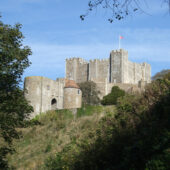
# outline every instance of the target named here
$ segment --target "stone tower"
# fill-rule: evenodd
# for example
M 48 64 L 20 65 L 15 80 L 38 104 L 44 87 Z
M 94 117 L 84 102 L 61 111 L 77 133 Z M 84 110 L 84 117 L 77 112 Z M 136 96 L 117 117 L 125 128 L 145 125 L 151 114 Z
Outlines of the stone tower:
M 127 72 L 128 64 L 128 52 L 124 50 L 120 49 L 120 50 L 111 51 L 110 56 L 110 62 L 109 69 L 110 75 L 109 73 L 110 79 L 110 83 L 124 83 L 126 82 L 126 78 L 128 78 Z
M 78 85 L 72 80 L 66 80 L 64 90 L 64 108 L 66 109 L 81 108 L 82 100 L 82 93 Z

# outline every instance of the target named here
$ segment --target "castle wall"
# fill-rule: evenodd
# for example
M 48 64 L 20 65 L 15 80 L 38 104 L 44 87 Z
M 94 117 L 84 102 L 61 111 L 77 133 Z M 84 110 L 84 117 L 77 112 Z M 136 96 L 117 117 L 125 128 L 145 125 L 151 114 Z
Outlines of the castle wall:
M 144 75 L 144 81 L 147 81 L 145 82 L 150 83 L 151 81 L 151 68 L 150 64 L 146 63 L 143 63 Z
M 125 83 L 137 84 L 136 79 L 136 75 L 139 75 L 137 74 L 136 73 L 136 69 L 138 66 L 139 65 L 130 61 L 127 61 L 128 68 L 127 71 L 127 80 L 126 78 L 127 81 Z M 140 68 L 139 69 L 140 71 Z
M 139 92 L 142 90 L 137 86 L 139 85 L 131 84 L 126 83 L 128 84 L 116 83 L 110 83 L 106 86 L 108 86 L 107 89 L 107 94 L 109 94 L 110 93 L 113 86 L 117 86 L 121 89 L 127 92 L 131 93 L 135 92 Z
M 77 108 L 81 108 L 82 102 L 82 93 L 80 89 L 74 88 L 64 88 L 64 108 L 67 109 Z
M 101 100 L 103 97 L 104 96 L 108 94 L 107 91 L 107 89 L 108 83 L 103 82 L 99 82 L 97 83 L 96 84 L 97 90 L 101 92 L 100 93 L 98 96 Z
M 149 64 L 145 63 L 137 64 L 139 63 L 133 63 L 129 61 L 128 62 L 128 81 L 126 83 L 138 84 L 140 80 L 147 81 L 145 82 L 150 83 L 151 81 L 151 66 Z
M 33 107 L 34 108 L 34 112 L 32 115 L 33 117 L 38 114 L 44 112 L 45 112 L 48 110 L 58 109 L 62 109 L 63 107 L 63 93 L 64 83 L 64 79 L 59 79 L 56 81 L 43 77 L 37 76 L 34 76 L 30 77 L 26 77 L 25 80 L 24 86 L 25 92 L 25 96 L 28 101 L 30 101 L 30 103 Z M 53 107 L 52 100 L 55 100 L 55 108 L 54 105 Z
M 37 115 L 37 113 L 41 112 L 41 84 L 42 86 L 41 81 L 41 77 L 26 77 L 24 83 L 24 93 L 25 97 L 30 103 L 31 106 L 32 104 L 34 111 L 35 112 L 30 115 L 33 117 Z
M 88 80 L 88 63 L 84 60 L 81 58 L 72 58 L 70 59 L 66 59 L 66 78 L 70 80 L 73 80 L 78 83 L 84 82 Z
M 100 59 L 96 59 L 94 60 L 90 60 L 89 65 L 89 79 L 90 81 L 99 82 L 105 82 L 106 78 L 108 82 L 109 76 L 109 59 L 99 60 Z
M 122 78 L 121 83 L 125 83 L 129 83 L 129 75 L 128 71 L 129 67 L 128 60 L 128 51 L 126 51 L 122 49 L 121 50 L 120 48 L 119 53 L 121 53 L 121 69 L 120 67 L 121 71 L 121 76 Z M 121 82 L 118 82 L 116 83 L 120 83 Z
M 140 63 L 134 63 L 130 61 L 126 60 L 123 60 L 122 68 L 123 72 L 122 77 L 124 78 L 122 82 L 124 83 L 137 84 L 142 80 L 147 82 L 148 83 L 152 82 L 151 81 L 151 68 L 150 64 L 144 63 L 138 64 Z
M 65 75 L 66 73 L 66 78 L 72 80 L 76 81 L 77 83 L 77 69 L 78 65 L 77 67 L 78 63 L 77 65 L 77 59 L 75 58 L 69 58 L 71 59 L 66 59 L 66 71 Z
M 141 64 L 135 63 L 135 84 L 137 84 L 142 78 L 143 80 L 143 69 Z
M 84 60 L 80 58 L 78 58 L 77 64 L 78 62 L 77 66 L 78 64 L 77 71 L 77 78 L 75 82 L 79 83 L 83 82 L 88 81 L 88 70 L 89 64 Z
M 112 51 L 110 55 L 110 83 L 115 83 L 122 82 L 122 80 L 121 76 L 122 72 L 121 67 L 122 67 L 121 62 L 121 57 L 122 59 L 121 53 L 116 50 L 117 51 Z
M 139 84 L 133 84 L 125 83 L 127 84 L 123 83 L 124 84 L 120 83 L 105 83 L 101 82 L 96 84 L 97 85 L 97 89 L 100 91 L 99 98 L 101 99 L 105 96 L 110 93 L 113 86 L 117 86 L 121 89 L 129 93 L 134 93 L 138 92 L 139 93 L 143 90 L 144 90 L 143 86 L 147 85 L 143 83 L 146 83 L 144 82 L 140 82 L 140 86 Z
M 67 79 L 71 79 L 78 83 L 84 82 L 89 80 L 93 81 L 97 83 L 106 81 L 110 83 L 118 83 L 133 84 L 137 84 L 141 80 L 145 81 L 148 83 L 152 82 L 151 81 L 151 67 L 149 64 L 145 63 L 140 64 L 136 63 L 134 63 L 128 60 L 128 51 L 126 51 L 122 49 L 118 50 L 115 50 L 111 51 L 109 59 L 99 60 L 100 59 L 90 60 L 89 63 L 84 60 L 80 58 L 75 58 L 67 59 L 66 62 L 66 77 Z

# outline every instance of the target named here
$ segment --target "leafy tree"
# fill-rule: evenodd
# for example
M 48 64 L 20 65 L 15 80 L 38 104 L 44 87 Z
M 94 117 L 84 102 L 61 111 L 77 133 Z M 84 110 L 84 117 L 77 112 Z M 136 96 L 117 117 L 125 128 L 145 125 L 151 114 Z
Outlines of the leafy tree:
M 112 105 L 117 103 L 118 98 L 124 96 L 125 95 L 125 91 L 120 89 L 118 86 L 113 86 L 115 87 L 112 87 L 111 93 L 107 94 L 109 95 L 104 96 L 102 102 L 101 100 L 101 104 L 106 105 Z
M 139 11 L 144 12 L 141 6 L 142 6 L 142 4 L 146 5 L 147 3 L 147 1 L 137 0 L 89 0 L 88 3 L 88 9 L 86 13 L 80 16 L 81 20 L 84 20 L 86 16 L 88 16 L 90 12 L 94 10 L 95 9 L 100 6 L 104 9 L 106 9 L 110 11 L 111 13 L 111 17 L 107 20 L 112 23 L 115 20 L 113 19 L 120 20 L 133 13 L 137 11 Z M 163 3 L 164 3 L 169 6 L 169 10 L 170 8 L 170 0 L 160 0 L 161 5 Z
M 100 102 L 99 95 L 100 93 L 97 89 L 96 83 L 95 83 L 92 81 L 86 81 L 88 82 L 79 83 L 79 86 L 82 92 L 83 105 L 84 104 L 90 104 L 88 105 L 99 104 Z
M 0 20 L 0 141 L 1 139 L 0 148 L 0 167 L 3 169 L 7 169 L 8 167 L 6 156 L 9 153 L 13 151 L 12 146 L 12 140 L 15 138 L 19 138 L 19 132 L 17 132 L 16 127 L 23 125 L 23 120 L 28 118 L 29 114 L 32 110 L 32 107 L 28 105 L 28 103 L 24 97 L 24 94 L 22 90 L 20 90 L 19 85 L 21 81 L 21 77 L 24 71 L 30 64 L 29 59 L 28 61 L 28 56 L 31 55 L 31 51 L 29 47 L 23 46 L 22 42 L 24 37 L 21 31 L 21 24 L 17 24 L 13 26 L 5 24 Z

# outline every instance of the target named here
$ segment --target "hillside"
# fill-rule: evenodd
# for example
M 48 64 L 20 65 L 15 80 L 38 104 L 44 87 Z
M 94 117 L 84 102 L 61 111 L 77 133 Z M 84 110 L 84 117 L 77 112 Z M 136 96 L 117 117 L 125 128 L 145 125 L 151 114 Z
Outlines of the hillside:
M 170 72 L 161 79 L 154 81 L 146 87 L 144 92 L 141 94 L 132 95 L 128 94 L 118 99 L 116 107 L 112 106 L 107 107 L 99 106 L 89 106 L 79 109 L 76 117 L 68 110 L 48 112 L 47 114 L 42 114 L 34 119 L 31 126 L 23 129 L 18 129 L 23 131 L 23 138 L 14 142 L 14 145 L 17 153 L 9 157 L 10 164 L 20 169 L 69 170 L 100 170 L 98 169 L 105 170 L 105 169 L 114 170 L 169 170 L 170 164 L 170 107 L 169 103 L 170 99 Z M 39 125 L 34 125 L 32 124 L 39 120 Z
M 42 169 L 42 164 L 43 166 L 45 160 L 50 156 L 55 156 L 56 153 L 62 151 L 62 149 L 67 147 L 70 143 L 74 146 L 73 143 L 78 144 L 82 140 L 88 138 L 88 143 L 96 137 L 94 136 L 88 136 L 95 131 L 100 119 L 105 115 L 110 114 L 114 114 L 115 110 L 114 106 L 105 107 L 101 106 L 88 106 L 78 110 L 77 117 L 74 117 L 71 111 L 67 110 L 53 111 L 48 112 L 39 116 L 34 119 L 34 122 L 38 120 L 40 123 L 40 125 L 33 125 L 29 127 L 21 129 L 23 136 L 21 139 L 14 141 L 14 148 L 16 149 L 16 153 L 8 156 L 10 165 L 15 166 L 18 170 L 37 169 Z
M 163 75 L 167 75 L 166 74 L 170 73 L 170 69 L 167 69 L 163 70 L 155 74 L 152 78 L 152 80 L 161 79 L 165 76 Z

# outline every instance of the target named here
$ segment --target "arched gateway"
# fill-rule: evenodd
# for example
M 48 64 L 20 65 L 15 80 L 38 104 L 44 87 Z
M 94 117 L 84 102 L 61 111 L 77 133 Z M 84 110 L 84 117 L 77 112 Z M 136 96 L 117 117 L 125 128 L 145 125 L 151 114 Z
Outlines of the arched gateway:
M 51 101 L 51 110 L 56 110 L 57 108 L 57 101 L 54 97 Z

